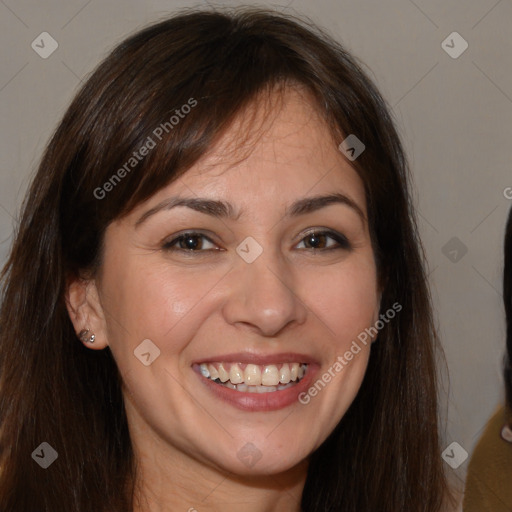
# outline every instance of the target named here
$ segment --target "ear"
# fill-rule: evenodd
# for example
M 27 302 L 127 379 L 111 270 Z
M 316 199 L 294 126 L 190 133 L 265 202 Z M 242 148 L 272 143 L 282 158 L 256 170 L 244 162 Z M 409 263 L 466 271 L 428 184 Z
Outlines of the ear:
M 66 293 L 66 304 L 69 315 L 78 338 L 81 330 L 89 330 L 91 335 L 95 335 L 94 343 L 85 342 L 80 340 L 87 348 L 98 350 L 104 349 L 108 344 L 105 317 L 95 281 L 78 278 L 68 281 Z

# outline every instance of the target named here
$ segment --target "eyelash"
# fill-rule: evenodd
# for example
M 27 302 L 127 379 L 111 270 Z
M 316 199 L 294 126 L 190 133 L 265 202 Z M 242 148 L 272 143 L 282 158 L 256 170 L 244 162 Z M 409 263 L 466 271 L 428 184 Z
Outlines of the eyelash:
M 299 243 L 303 243 L 305 239 L 313 235 L 317 238 L 320 236 L 326 236 L 337 242 L 338 246 L 322 248 L 306 248 L 306 250 L 318 251 L 351 250 L 352 246 L 348 240 L 344 235 L 328 230 L 312 230 L 306 234 Z M 178 243 L 187 239 L 199 237 L 205 239 L 212 244 L 216 244 L 207 236 L 201 233 L 190 231 L 182 234 L 164 243 L 162 249 L 167 252 L 180 252 L 189 254 L 213 251 L 217 251 L 220 249 L 212 249 L 200 250 L 177 248 L 174 246 Z

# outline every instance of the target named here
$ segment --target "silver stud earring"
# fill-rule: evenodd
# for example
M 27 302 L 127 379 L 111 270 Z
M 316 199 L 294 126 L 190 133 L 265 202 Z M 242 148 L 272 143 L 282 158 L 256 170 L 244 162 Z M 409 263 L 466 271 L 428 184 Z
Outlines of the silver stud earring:
M 87 343 L 94 343 L 95 339 L 95 335 L 94 333 L 90 334 L 90 330 L 86 329 L 83 329 L 79 334 L 79 338 L 82 342 Z

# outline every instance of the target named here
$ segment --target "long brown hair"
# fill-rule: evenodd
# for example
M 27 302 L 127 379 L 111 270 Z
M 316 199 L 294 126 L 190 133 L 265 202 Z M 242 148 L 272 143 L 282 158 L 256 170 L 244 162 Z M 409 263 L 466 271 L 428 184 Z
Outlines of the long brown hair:
M 9 258 L 2 274 L 3 298 L 0 314 L 0 508 L 2 512 L 131 510 L 135 467 L 117 368 L 110 350 L 89 351 L 78 340 L 68 316 L 64 298 L 68 279 L 94 273 L 101 263 L 103 233 L 108 225 L 189 169 L 227 129 L 239 113 L 262 93 L 287 84 L 300 84 L 312 94 L 337 140 L 354 133 L 367 147 L 353 164 L 365 184 L 370 230 L 383 291 L 381 303 L 382 313 L 398 302 L 403 308 L 396 318 L 385 325 L 372 349 L 368 369 L 358 396 L 332 434 L 311 457 L 302 503 L 303 512 L 345 511 L 350 512 L 438 511 L 447 487 L 440 456 L 435 359 L 437 345 L 421 251 L 409 193 L 409 172 L 401 143 L 384 100 L 356 60 L 328 35 L 305 21 L 260 10 L 238 9 L 231 11 L 188 11 L 142 30 L 120 44 L 93 73 L 76 96 L 49 143 L 23 205 L 22 217 Z M 192 97 L 198 104 L 175 126 L 163 132 L 155 148 L 103 196 L 98 192 L 164 122 Z M 58 459 L 45 471 L 30 456 L 43 441 L 58 451 Z

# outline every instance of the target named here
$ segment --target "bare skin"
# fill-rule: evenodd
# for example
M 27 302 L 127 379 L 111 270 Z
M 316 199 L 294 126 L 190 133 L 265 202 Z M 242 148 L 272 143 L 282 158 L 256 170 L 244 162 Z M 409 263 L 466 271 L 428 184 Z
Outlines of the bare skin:
M 278 410 L 244 411 L 213 394 L 202 382 L 192 363 L 233 353 L 272 355 L 290 352 L 306 355 L 317 362 L 317 378 L 332 368 L 338 356 L 345 354 L 358 335 L 378 319 L 380 296 L 368 226 L 365 194 L 362 180 L 339 151 L 328 128 L 307 96 L 290 88 L 281 107 L 242 159 L 234 149 L 242 123 L 235 123 L 215 148 L 182 176 L 107 228 L 103 266 L 93 280 L 72 282 L 68 292 L 69 311 L 77 332 L 86 327 L 97 335 L 91 349 L 110 347 L 123 377 L 127 417 L 139 470 L 136 512 L 240 510 L 251 512 L 298 512 L 310 454 L 320 446 L 341 419 L 358 392 L 367 367 L 370 342 L 306 404 L 296 402 Z M 173 196 L 212 199 L 231 203 L 236 214 L 221 218 L 181 205 L 147 213 Z M 346 199 L 319 206 L 311 212 L 286 216 L 286 209 L 298 200 L 337 193 Z M 147 338 L 160 350 L 159 357 L 146 367 L 133 352 Z M 262 248 L 262 253 L 250 264 L 235 249 L 249 236 Z M 252 466 L 239 453 L 248 444 L 260 455 Z M 176 241 L 176 237 L 191 232 L 200 233 L 188 243 Z

